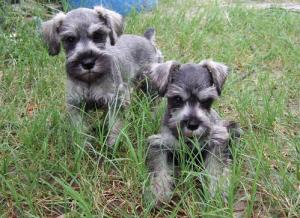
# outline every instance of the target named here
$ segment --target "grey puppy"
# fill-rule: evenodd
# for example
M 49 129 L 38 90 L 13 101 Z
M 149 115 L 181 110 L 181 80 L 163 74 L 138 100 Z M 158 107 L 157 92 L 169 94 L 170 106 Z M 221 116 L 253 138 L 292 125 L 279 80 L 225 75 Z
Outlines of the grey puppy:
M 128 105 L 132 83 L 140 69 L 148 64 L 157 63 L 162 60 L 161 52 L 156 47 L 154 43 L 154 38 L 155 32 L 153 28 L 145 32 L 144 36 L 128 35 L 122 35 L 124 22 L 122 16 L 117 13 L 101 7 L 96 7 L 93 9 L 81 8 L 70 11 L 66 14 L 60 13 L 55 16 L 50 20 L 43 23 L 42 28 L 43 37 L 48 46 L 50 55 L 57 55 L 60 51 L 61 41 L 66 54 L 67 88 L 67 105 L 73 121 L 77 124 L 82 123 L 80 112 L 82 105 L 87 110 L 95 108 L 101 108 L 108 111 L 112 114 L 111 108 L 115 108 L 115 102 L 118 106 L 124 106 Z M 121 125 L 120 120 L 111 117 L 111 131 L 108 140 L 108 144 L 114 144 L 116 137 L 120 131 Z
M 210 181 L 208 187 L 209 192 L 214 195 L 219 187 L 226 198 L 226 190 L 228 186 L 228 180 L 230 172 L 229 165 L 231 158 L 229 150 L 229 140 L 230 136 L 239 137 L 241 131 L 238 125 L 234 122 L 225 121 L 220 118 L 216 111 L 211 108 L 213 101 L 219 97 L 228 74 L 228 68 L 223 64 L 208 60 L 204 60 L 199 64 L 180 64 L 174 61 L 170 61 L 159 64 L 154 64 L 148 68 L 146 73 L 151 82 L 161 95 L 167 97 L 167 109 L 165 113 L 160 133 L 149 137 L 149 146 L 146 163 L 150 171 L 150 189 L 157 203 L 166 202 L 170 200 L 175 182 L 174 178 L 178 173 L 178 154 L 182 148 L 178 138 L 182 135 L 184 143 L 197 161 L 204 166 Z

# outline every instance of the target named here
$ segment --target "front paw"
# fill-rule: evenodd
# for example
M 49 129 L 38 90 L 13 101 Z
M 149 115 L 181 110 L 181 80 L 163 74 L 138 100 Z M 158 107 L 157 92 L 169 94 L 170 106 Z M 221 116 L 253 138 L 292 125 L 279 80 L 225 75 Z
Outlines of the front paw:
M 210 138 L 211 142 L 215 145 L 224 145 L 228 143 L 229 139 L 229 133 L 227 128 L 223 126 L 218 125 L 214 125 L 216 126 L 213 126 L 210 136 Z
M 224 202 L 226 205 L 228 202 L 229 197 L 228 194 L 229 196 L 228 190 L 229 192 L 228 187 L 230 185 L 226 184 L 223 184 L 218 183 L 214 184 L 214 187 L 212 187 L 210 185 L 209 190 L 210 196 L 213 198 L 218 198 Z
M 120 84 L 118 88 L 118 98 L 120 101 L 122 106 L 127 107 L 129 106 L 130 102 L 130 91 L 127 85 L 125 84 Z
M 243 133 L 243 131 L 238 123 L 234 121 L 226 121 L 226 120 L 222 122 L 222 125 L 227 128 L 228 131 L 230 135 L 231 140 L 232 139 L 239 139 Z
M 107 141 L 108 146 L 111 147 L 117 142 L 119 136 L 122 129 L 123 125 L 122 121 L 120 119 L 116 119 L 111 128 L 109 132 L 108 138 Z
M 229 167 L 228 166 L 224 166 L 224 164 L 229 164 L 229 162 L 225 163 L 226 162 L 220 163 L 220 158 L 216 159 L 214 157 L 211 158 L 209 163 L 210 163 L 206 168 L 208 171 L 208 180 L 209 178 L 208 186 L 208 190 L 211 196 L 214 198 L 217 196 L 221 198 L 225 204 L 226 203 L 228 202 L 228 195 L 230 184 L 230 179 L 231 171 Z
M 154 199 L 154 201 L 157 207 L 163 203 L 168 203 L 171 199 L 173 192 L 172 193 L 174 186 L 174 182 L 173 178 L 169 175 L 153 175 L 151 178 L 150 186 L 150 190 Z

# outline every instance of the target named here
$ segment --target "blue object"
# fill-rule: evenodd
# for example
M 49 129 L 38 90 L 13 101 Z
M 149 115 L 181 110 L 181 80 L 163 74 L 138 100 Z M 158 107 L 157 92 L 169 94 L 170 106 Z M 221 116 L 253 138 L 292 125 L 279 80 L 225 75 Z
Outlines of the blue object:
M 68 0 L 71 9 L 82 7 L 92 8 L 97 5 L 101 5 L 106 8 L 110 9 L 119 13 L 123 15 L 127 15 L 132 9 L 134 9 L 139 12 L 142 10 L 149 10 L 151 9 L 156 5 L 158 0 Z

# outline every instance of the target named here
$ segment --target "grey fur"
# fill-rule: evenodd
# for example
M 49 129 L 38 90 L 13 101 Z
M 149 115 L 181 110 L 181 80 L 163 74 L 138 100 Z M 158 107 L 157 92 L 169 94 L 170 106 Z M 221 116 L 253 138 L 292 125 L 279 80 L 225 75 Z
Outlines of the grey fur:
M 82 8 L 76 9 L 71 11 L 66 14 L 61 12 L 54 16 L 51 20 L 47 21 L 42 24 L 42 32 L 43 38 L 47 45 L 50 55 L 57 55 L 60 51 L 60 44 L 63 39 L 69 36 L 82 37 L 82 33 L 86 38 L 88 33 L 87 28 L 91 25 L 98 24 L 107 29 L 107 36 L 109 36 L 110 42 L 112 46 L 116 43 L 117 39 L 123 32 L 123 28 L 124 24 L 122 16 L 114 12 L 109 10 L 102 7 L 95 7 L 94 9 Z
M 160 64 L 154 64 L 145 72 L 152 83 L 168 100 L 167 106 L 160 134 L 154 135 L 149 137 L 149 147 L 147 155 L 147 165 L 150 171 L 150 189 L 157 203 L 169 201 L 172 195 L 171 191 L 174 184 L 174 175 L 178 174 L 177 164 L 174 158 L 180 149 L 179 136 L 183 136 L 187 147 L 193 151 L 194 144 L 189 141 L 194 140 L 199 144 L 202 151 L 199 158 L 203 161 L 209 180 L 209 190 L 213 196 L 219 187 L 226 193 L 228 186 L 228 177 L 230 173 L 229 166 L 230 161 L 229 142 L 230 134 L 239 138 L 240 128 L 236 123 L 222 120 L 216 112 L 211 107 L 212 102 L 218 98 L 221 90 L 228 74 L 227 67 L 223 64 L 211 61 L 202 61 L 201 64 L 180 64 L 174 61 L 170 61 Z
M 62 13 L 59 13 L 54 17 L 50 20 L 43 23 L 42 26 L 42 30 L 43 38 L 47 45 L 48 49 L 50 55 L 57 55 L 60 51 L 60 38 L 58 34 L 59 28 L 62 24 L 62 23 L 65 18 L 65 14 L 61 12 Z
M 123 33 L 124 23 L 123 17 L 119 14 L 113 11 L 109 10 L 106 9 L 101 6 L 96 6 L 94 9 L 98 14 L 105 22 L 105 23 L 109 28 L 111 30 L 109 33 L 110 40 L 112 45 L 113 45 L 116 43 L 117 37 L 121 35 Z
M 207 68 L 211 74 L 214 84 L 220 96 L 223 85 L 225 82 L 228 75 L 228 67 L 225 65 L 221 63 L 217 63 L 210 60 L 205 60 L 200 62 L 200 65 Z
M 95 108 L 109 109 L 113 108 L 116 103 L 118 107 L 128 105 L 130 98 L 130 92 L 132 85 L 132 81 L 144 66 L 156 63 L 161 61 L 160 51 L 155 47 L 152 35 L 149 39 L 142 36 L 132 35 L 121 35 L 123 30 L 123 20 L 122 16 L 114 12 L 101 7 L 96 7 L 93 9 L 81 8 L 73 10 L 65 14 L 60 13 L 50 20 L 43 23 L 43 35 L 49 49 L 49 53 L 53 55 L 58 55 L 61 41 L 66 53 L 67 89 L 66 99 L 70 113 L 74 122 L 81 123 L 80 109 L 84 105 L 87 110 Z M 112 114 L 113 119 L 117 120 L 110 121 L 111 135 L 108 140 L 109 144 L 113 144 L 117 135 L 121 128 L 121 124 L 117 117 Z M 155 34 L 154 30 L 150 33 Z

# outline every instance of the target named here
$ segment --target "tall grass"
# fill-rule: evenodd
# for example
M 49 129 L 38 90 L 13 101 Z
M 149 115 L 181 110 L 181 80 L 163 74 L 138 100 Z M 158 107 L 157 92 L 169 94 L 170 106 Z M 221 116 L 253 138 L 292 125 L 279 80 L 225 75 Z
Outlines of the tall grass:
M 40 3 L 33 7 L 18 11 L 0 2 L 0 106 L 0 213 L 2 217 L 30 217 L 67 215 L 71 217 L 77 217 L 84 214 L 88 217 L 96 216 L 130 217 L 175 216 L 231 217 L 243 211 L 245 216 L 288 217 L 297 217 L 300 213 L 300 166 L 299 149 L 300 141 L 300 101 L 300 37 L 299 14 L 277 9 L 262 10 L 246 9 L 239 5 L 223 6 L 219 2 L 179 1 L 163 0 L 153 12 L 139 14 L 133 13 L 126 18 L 126 33 L 141 34 L 149 27 L 155 27 L 157 33 L 156 40 L 164 55 L 166 60 L 173 59 L 183 63 L 196 62 L 209 58 L 226 63 L 231 67 L 231 73 L 227 81 L 221 98 L 214 106 L 224 118 L 239 121 L 244 131 L 241 142 L 233 147 L 234 158 L 228 203 L 224 203 L 219 195 L 214 199 L 208 194 L 204 184 L 197 182 L 203 172 L 192 162 L 185 162 L 180 166 L 182 174 L 178 177 L 173 202 L 159 210 L 153 210 L 150 203 L 143 198 L 143 191 L 147 185 L 148 175 L 145 165 L 146 141 L 147 137 L 158 132 L 164 109 L 164 101 L 154 106 L 150 103 L 151 99 L 139 93 L 133 93 L 132 102 L 128 110 L 120 112 L 126 121 L 113 152 L 103 146 L 107 137 L 103 124 L 105 118 L 97 111 L 88 118 L 94 121 L 95 131 L 88 136 L 73 128 L 66 120 L 66 110 L 64 101 L 65 89 L 64 54 L 54 57 L 49 57 L 36 31 L 36 23 L 32 16 L 45 17 L 46 10 Z M 87 137 L 91 139 L 95 155 L 85 149 Z M 203 194 L 199 191 L 202 184 Z

